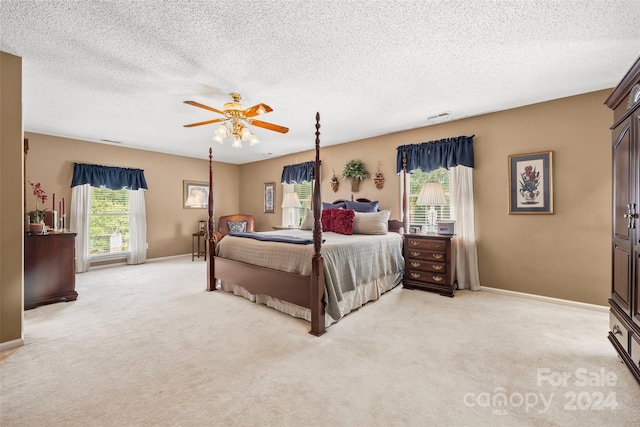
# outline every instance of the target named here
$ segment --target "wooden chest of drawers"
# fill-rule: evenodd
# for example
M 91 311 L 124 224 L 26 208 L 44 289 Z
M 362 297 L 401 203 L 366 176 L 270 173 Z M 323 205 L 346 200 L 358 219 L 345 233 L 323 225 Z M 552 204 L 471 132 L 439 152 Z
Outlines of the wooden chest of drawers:
M 44 235 L 25 235 L 24 240 L 24 310 L 33 308 L 41 304 L 57 302 L 62 300 L 71 301 L 76 300 L 78 295 L 75 289 L 75 239 L 76 233 L 52 233 Z
M 404 234 L 404 247 L 405 267 L 403 287 L 409 289 L 420 289 L 438 292 L 442 295 L 452 297 L 457 286 L 455 270 L 455 255 L 452 243 L 452 236 L 424 234 Z

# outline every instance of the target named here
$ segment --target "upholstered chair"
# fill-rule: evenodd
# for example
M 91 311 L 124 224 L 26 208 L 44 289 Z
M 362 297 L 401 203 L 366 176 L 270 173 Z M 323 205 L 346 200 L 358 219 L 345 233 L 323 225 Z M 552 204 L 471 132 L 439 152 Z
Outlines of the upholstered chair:
M 234 214 L 219 217 L 217 227 L 217 231 L 215 231 L 216 240 L 219 241 L 231 231 L 239 231 L 254 232 L 254 218 L 252 215 L 244 214 Z

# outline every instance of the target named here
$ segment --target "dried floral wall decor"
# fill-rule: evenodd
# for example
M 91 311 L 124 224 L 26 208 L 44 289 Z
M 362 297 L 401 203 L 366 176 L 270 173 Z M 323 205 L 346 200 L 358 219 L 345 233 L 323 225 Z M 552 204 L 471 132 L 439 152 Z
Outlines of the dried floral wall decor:
M 383 162 L 379 161 L 377 167 L 377 171 L 375 174 L 374 181 L 377 189 L 381 191 L 384 186 L 384 183 L 385 179 L 383 174 L 380 169 L 380 167 L 382 163 Z
M 353 193 L 359 191 L 359 184 L 361 180 L 370 178 L 370 174 L 366 168 L 365 164 L 360 160 L 355 159 L 348 161 L 342 172 L 342 177 L 350 180 Z
M 337 192 L 339 188 L 339 180 L 337 176 L 335 174 L 335 170 L 333 170 L 333 175 L 330 182 L 331 183 L 331 187 L 334 192 Z

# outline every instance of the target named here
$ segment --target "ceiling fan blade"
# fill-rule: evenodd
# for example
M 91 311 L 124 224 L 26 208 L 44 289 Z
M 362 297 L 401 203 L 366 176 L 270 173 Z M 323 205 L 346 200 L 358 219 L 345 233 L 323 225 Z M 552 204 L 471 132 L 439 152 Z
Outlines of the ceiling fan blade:
M 227 120 L 226 118 L 221 118 L 217 119 L 209 120 L 201 122 L 200 122 L 184 125 L 184 127 L 193 127 L 197 126 L 210 124 L 219 122 Z
M 201 108 L 214 112 L 221 114 L 224 114 L 224 112 L 219 110 L 194 101 L 192 101 L 188 100 L 190 101 L 184 101 L 185 104 L 187 104 Z
M 272 108 L 265 104 L 261 103 L 256 105 L 255 105 L 244 110 L 243 113 L 246 117 L 253 117 L 258 115 L 267 113 L 273 111 Z
M 256 120 L 252 120 L 249 122 L 253 125 L 266 129 L 282 133 L 286 133 L 290 130 L 288 128 L 274 124 L 262 121 Z

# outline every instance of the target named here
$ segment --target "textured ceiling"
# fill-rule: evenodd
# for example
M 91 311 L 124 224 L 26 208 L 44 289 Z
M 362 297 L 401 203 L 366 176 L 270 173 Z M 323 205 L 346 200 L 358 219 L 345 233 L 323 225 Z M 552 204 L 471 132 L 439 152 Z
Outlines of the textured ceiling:
M 24 130 L 97 142 L 118 141 L 122 146 L 204 158 L 212 145 L 216 160 L 238 164 L 313 149 L 315 112 L 321 112 L 321 144 L 331 145 L 438 123 L 427 118 L 448 111 L 453 120 L 616 86 L 640 53 L 640 2 L 634 1 L 297 1 L 199 1 L 177 0 L 149 1 L 88 1 L 0 0 L 0 50 L 23 57 Z M 184 124 L 216 118 L 216 114 L 182 103 L 191 99 L 219 109 L 230 100 L 228 92 L 241 92 L 246 107 L 262 102 L 272 107 L 274 111 L 257 118 L 291 128 L 287 135 L 253 128 L 262 143 L 240 149 L 231 148 L 230 141 L 221 146 L 211 140 L 217 124 L 185 129 Z

